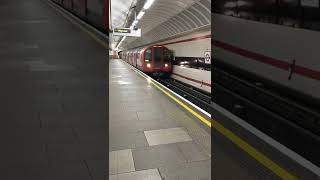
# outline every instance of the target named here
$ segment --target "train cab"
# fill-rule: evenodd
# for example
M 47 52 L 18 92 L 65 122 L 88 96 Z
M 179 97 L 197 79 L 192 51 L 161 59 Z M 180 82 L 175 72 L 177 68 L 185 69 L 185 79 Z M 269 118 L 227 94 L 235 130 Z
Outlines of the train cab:
M 140 54 L 142 55 L 141 60 L 143 60 L 141 68 L 144 72 L 151 72 L 156 73 L 163 72 L 167 73 L 171 72 L 172 68 L 171 62 L 172 60 L 172 53 L 170 50 L 163 46 L 153 45 L 155 46 L 150 46 L 143 49 Z

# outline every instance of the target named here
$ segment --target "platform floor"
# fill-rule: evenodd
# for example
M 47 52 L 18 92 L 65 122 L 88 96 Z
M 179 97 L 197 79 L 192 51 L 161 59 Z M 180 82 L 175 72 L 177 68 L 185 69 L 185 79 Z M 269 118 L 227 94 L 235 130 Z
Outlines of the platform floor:
M 281 178 L 250 156 L 236 145 L 213 128 L 206 128 L 200 121 L 155 87 L 146 79 L 133 70 L 130 65 L 119 59 L 114 59 L 109 61 L 109 130 L 109 178 L 113 180 L 186 180 L 207 180 L 211 179 L 220 180 L 277 180 Z M 298 174 L 298 177 L 307 177 L 307 179 L 316 179 L 297 168 L 294 163 L 281 155 L 276 151 L 256 140 L 255 143 L 263 145 L 257 150 L 264 152 L 267 150 L 271 152 L 270 158 L 280 165 L 284 165 L 286 170 L 293 174 Z M 248 135 L 240 137 L 246 140 L 252 140 L 253 135 Z M 232 124 L 224 123 L 228 127 Z M 214 116 L 220 119 L 223 116 Z M 239 130 L 235 130 L 237 135 Z
M 109 169 L 110 179 L 125 180 L 160 180 L 161 178 L 167 180 L 193 180 L 197 179 L 202 180 L 211 180 L 211 132 L 201 127 L 192 115 L 166 96 L 152 85 L 144 78 L 134 71 L 123 60 L 111 60 L 109 67 L 109 127 L 110 131 L 109 144 Z M 149 179 L 145 174 L 150 174 Z
M 24 179 L 43 180 L 107 180 L 106 162 L 107 156 L 107 96 L 106 68 L 108 60 L 107 51 L 85 33 L 65 19 L 55 10 L 48 6 L 45 0 L 1 0 L 0 5 L 0 115 L 1 123 L 0 127 L 1 141 L 0 156 L 1 162 L 0 169 L 0 179 L 20 180 Z

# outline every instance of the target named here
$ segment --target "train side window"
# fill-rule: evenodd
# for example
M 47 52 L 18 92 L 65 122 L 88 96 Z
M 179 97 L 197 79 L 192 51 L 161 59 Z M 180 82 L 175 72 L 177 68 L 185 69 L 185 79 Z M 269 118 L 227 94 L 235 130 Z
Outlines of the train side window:
M 169 49 L 164 49 L 164 60 L 167 61 L 172 61 L 173 59 L 173 55 L 172 51 L 168 50 Z
M 152 50 L 151 49 L 147 49 L 145 52 L 144 56 L 145 60 L 147 60 L 151 61 L 152 59 Z

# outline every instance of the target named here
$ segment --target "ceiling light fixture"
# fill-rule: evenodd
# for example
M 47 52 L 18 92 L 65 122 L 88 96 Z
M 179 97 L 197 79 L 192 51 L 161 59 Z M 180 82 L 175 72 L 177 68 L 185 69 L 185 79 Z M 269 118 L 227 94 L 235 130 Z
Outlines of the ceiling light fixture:
M 142 11 L 138 14 L 137 19 L 141 19 L 145 12 L 143 11 Z
M 145 13 L 145 12 L 142 11 L 138 14 L 137 19 L 140 20 L 142 18 Z
M 147 0 L 147 1 L 144 6 L 143 8 L 145 9 L 149 9 L 153 3 L 155 1 L 153 0 Z
M 120 41 L 116 48 L 118 49 L 122 43 L 126 38 L 126 36 L 123 36 L 122 40 Z

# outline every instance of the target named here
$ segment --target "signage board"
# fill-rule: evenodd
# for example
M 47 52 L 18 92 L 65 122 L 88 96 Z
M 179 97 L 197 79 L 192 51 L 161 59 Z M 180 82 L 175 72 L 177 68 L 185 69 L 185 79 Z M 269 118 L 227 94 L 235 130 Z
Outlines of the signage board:
M 131 33 L 131 29 L 125 28 L 115 28 L 114 31 L 116 33 Z
M 141 29 L 136 29 L 138 30 L 127 28 L 114 28 L 113 31 L 113 35 L 116 36 L 126 36 L 141 37 Z
M 204 56 L 206 65 L 207 64 L 211 64 L 211 51 L 205 51 Z

